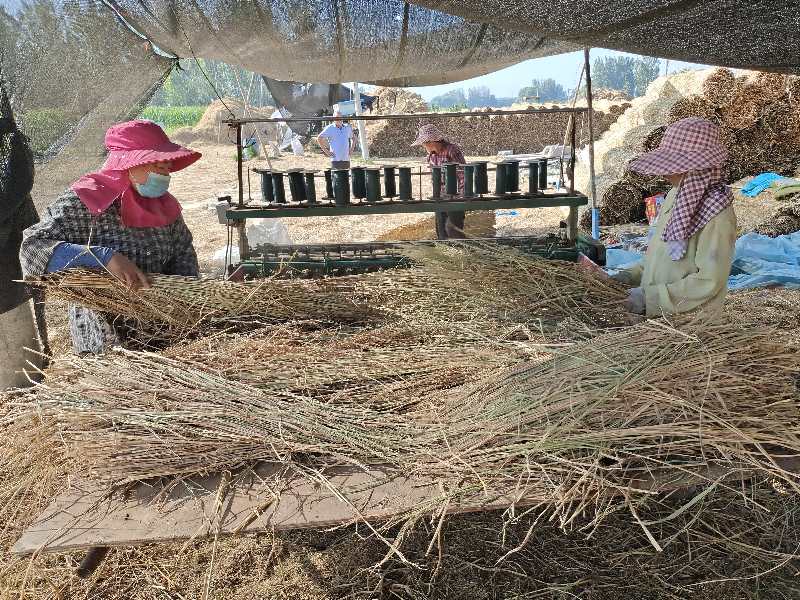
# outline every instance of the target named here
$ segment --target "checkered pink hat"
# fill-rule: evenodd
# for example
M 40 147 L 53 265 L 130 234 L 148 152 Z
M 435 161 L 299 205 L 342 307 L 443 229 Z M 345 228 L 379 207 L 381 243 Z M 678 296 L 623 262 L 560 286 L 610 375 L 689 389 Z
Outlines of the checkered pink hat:
M 676 122 L 668 127 L 657 149 L 642 155 L 630 162 L 629 169 L 635 172 L 652 175 L 670 175 L 721 167 L 727 159 L 727 151 L 720 139 L 719 127 L 706 119 L 695 117 L 689 117 Z
M 416 140 L 410 145 L 415 146 L 419 146 L 426 142 L 445 141 L 445 137 L 434 124 L 426 124 L 419 128 Z

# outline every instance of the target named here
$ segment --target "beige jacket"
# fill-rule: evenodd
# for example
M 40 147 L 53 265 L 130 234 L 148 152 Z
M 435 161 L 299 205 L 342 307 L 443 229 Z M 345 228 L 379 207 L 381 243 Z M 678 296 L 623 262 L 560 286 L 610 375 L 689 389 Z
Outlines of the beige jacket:
M 737 230 L 736 218 L 732 205 L 719 213 L 698 232 L 690 238 L 685 256 L 676 262 L 670 258 L 667 245 L 662 239 L 662 233 L 668 222 L 675 202 L 677 188 L 673 188 L 666 197 L 661 207 L 655 231 L 643 260 L 619 277 L 634 286 L 640 286 L 644 291 L 647 317 L 690 312 L 699 308 L 714 313 L 722 306 L 727 290 L 727 284 L 734 252 Z

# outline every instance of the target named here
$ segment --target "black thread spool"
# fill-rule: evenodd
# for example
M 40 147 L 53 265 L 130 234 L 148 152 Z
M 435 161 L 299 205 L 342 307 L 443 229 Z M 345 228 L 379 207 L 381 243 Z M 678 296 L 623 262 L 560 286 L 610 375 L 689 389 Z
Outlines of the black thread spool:
M 344 206 L 350 204 L 350 174 L 349 170 L 343 169 L 338 169 L 332 172 L 335 204 L 338 206 Z
M 308 204 L 315 204 L 316 202 L 315 171 L 304 171 L 305 185 L 305 191 L 306 197 Z
M 384 197 L 390 199 L 397 196 L 397 192 L 395 178 L 395 166 L 383 166 L 384 188 Z
M 539 194 L 539 162 L 531 160 L 528 164 L 528 195 L 532 197 Z
M 289 189 L 292 201 L 299 203 L 306 200 L 306 192 L 305 188 L 304 175 L 302 169 L 292 169 L 287 172 L 289 183 Z
M 458 188 L 457 163 L 448 163 L 444 165 L 445 179 L 445 185 L 446 193 L 450 196 L 454 196 L 458 195 Z
M 496 164 L 495 179 L 495 196 L 503 196 L 506 191 L 507 168 L 504 162 L 500 162 Z
M 284 176 L 283 172 L 277 171 L 272 171 L 272 177 L 274 200 L 275 202 L 281 204 L 285 204 L 286 202 L 284 183 Z
M 399 179 L 399 199 L 402 201 L 411 201 L 413 197 L 412 194 L 412 178 L 411 167 L 399 167 L 398 171 Z
M 260 176 L 260 183 L 263 201 L 266 203 L 270 203 L 274 202 L 273 184 L 272 181 L 271 171 L 260 169 L 254 169 Z
M 475 195 L 474 188 L 475 166 L 472 164 L 468 164 L 464 166 L 464 184 L 463 197 L 472 197 Z
M 380 194 L 380 170 L 377 168 L 366 168 L 366 198 L 368 203 L 374 203 L 381 199 Z
M 334 191 L 332 179 L 332 169 L 325 169 L 324 173 L 326 184 L 326 198 L 330 199 L 334 198 Z
M 464 198 L 472 198 L 475 194 L 475 165 L 464 165 Z
M 547 173 L 548 163 L 547 159 L 541 159 L 539 162 L 539 189 L 542 191 L 546 190 L 548 186 L 547 178 L 548 172 Z
M 365 167 L 351 167 L 351 180 L 352 194 L 355 198 L 362 199 L 366 197 L 366 190 Z
M 435 201 L 441 199 L 442 171 L 441 166 L 431 166 L 432 195 L 432 197 Z
M 473 163 L 475 171 L 475 193 L 481 195 L 488 193 L 488 180 L 487 161 L 478 161 Z
M 506 191 L 512 193 L 519 191 L 519 161 L 513 160 L 505 161 L 506 169 Z

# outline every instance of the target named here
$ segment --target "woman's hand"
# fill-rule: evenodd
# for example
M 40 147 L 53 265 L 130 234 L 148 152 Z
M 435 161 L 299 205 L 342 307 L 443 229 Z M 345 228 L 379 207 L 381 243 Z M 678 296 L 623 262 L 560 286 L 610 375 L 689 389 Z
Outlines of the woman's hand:
M 150 284 L 146 276 L 135 264 L 122 254 L 115 252 L 109 261 L 106 266 L 111 273 L 133 291 L 149 288 Z
M 646 308 L 644 291 L 640 286 L 629 290 L 628 296 L 625 302 L 625 308 L 629 313 L 638 314 L 644 314 Z

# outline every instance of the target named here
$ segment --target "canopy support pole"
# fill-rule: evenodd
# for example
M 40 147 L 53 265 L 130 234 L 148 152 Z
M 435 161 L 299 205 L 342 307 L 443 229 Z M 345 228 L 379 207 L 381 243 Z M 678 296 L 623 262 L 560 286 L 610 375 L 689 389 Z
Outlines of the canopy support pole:
M 364 122 L 360 119 L 357 123 L 359 137 L 359 141 L 361 148 L 362 157 L 365 161 L 369 160 L 369 149 Z M 355 101 L 354 107 L 356 116 L 361 117 L 361 110 L 360 91 L 358 82 L 353 82 Z
M 593 118 L 593 107 L 590 56 L 590 47 L 584 47 L 587 104 L 588 106 L 588 128 L 590 191 L 590 205 L 591 215 L 592 237 L 598 240 L 600 236 L 599 229 L 599 212 L 597 207 L 595 169 L 594 139 Z

